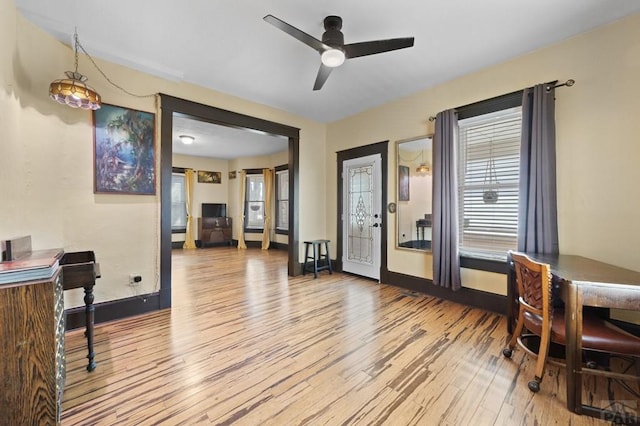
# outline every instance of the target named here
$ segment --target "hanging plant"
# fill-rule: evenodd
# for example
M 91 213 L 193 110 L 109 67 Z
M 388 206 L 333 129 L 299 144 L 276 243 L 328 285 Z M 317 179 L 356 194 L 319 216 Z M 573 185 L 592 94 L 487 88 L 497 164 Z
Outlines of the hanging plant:
M 493 204 L 497 203 L 499 197 L 498 188 L 498 181 L 496 169 L 492 151 L 492 139 L 490 142 L 490 155 L 485 172 L 484 182 L 483 187 L 484 188 L 483 195 L 483 202 L 487 204 Z

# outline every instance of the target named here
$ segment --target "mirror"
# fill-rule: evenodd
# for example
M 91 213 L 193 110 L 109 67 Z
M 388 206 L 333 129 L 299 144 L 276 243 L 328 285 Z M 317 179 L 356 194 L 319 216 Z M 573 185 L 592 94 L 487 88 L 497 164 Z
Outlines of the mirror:
M 397 190 L 396 205 L 397 242 L 396 247 L 431 252 L 432 227 L 432 135 L 420 137 L 396 142 L 397 162 L 397 180 L 398 186 Z

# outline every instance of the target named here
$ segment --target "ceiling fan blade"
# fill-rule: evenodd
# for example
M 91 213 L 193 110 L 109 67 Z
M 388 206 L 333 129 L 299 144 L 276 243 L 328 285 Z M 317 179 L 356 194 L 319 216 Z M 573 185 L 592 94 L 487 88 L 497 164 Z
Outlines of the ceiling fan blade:
M 314 91 L 319 90 L 321 89 L 329 76 L 333 68 L 325 66 L 324 64 L 321 64 L 320 68 L 318 72 L 317 76 L 313 89 Z
M 364 56 L 386 52 L 411 47 L 414 45 L 414 37 L 409 37 L 407 38 L 402 38 L 381 40 L 364 42 L 348 44 L 344 46 L 345 54 L 347 58 L 352 58 Z
M 287 23 L 272 15 L 267 15 L 262 19 L 281 30 L 321 53 L 331 48 L 325 44 L 321 41 Z

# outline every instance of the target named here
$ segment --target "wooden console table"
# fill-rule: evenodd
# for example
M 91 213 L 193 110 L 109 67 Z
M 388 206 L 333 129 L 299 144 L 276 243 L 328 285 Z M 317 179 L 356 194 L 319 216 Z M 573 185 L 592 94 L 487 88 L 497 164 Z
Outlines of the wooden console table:
M 84 297 L 85 309 L 85 335 L 87 339 L 88 354 L 87 356 L 88 360 L 87 371 L 91 372 L 96 368 L 96 364 L 94 360 L 95 355 L 93 346 L 94 334 L 94 316 L 95 308 L 93 304 L 94 300 L 93 289 L 96 279 L 100 277 L 100 269 L 98 264 L 95 259 L 95 255 L 93 251 L 84 251 L 82 252 L 73 252 L 65 253 L 60 261 L 63 273 L 63 286 L 64 290 L 68 290 L 83 287 L 85 295 Z

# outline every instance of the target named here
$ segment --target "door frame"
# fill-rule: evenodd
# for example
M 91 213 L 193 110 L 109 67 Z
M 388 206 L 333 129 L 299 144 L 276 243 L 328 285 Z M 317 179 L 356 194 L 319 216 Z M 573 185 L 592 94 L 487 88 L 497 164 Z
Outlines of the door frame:
M 374 154 L 380 154 L 381 158 L 381 210 L 382 220 L 380 244 L 380 283 L 388 282 L 387 253 L 387 235 L 389 215 L 387 208 L 388 177 L 388 152 L 389 140 L 371 144 L 337 152 L 337 238 L 336 247 L 337 251 L 336 260 L 336 270 L 342 271 L 343 243 L 343 227 L 342 223 L 343 203 L 343 162 L 347 160 L 363 157 Z
M 288 263 L 288 272 L 289 276 L 301 275 L 301 267 L 299 261 L 299 228 L 298 212 L 299 196 L 299 137 L 300 129 L 282 124 L 230 111 L 160 93 L 161 103 L 160 166 L 160 202 L 161 208 L 160 219 L 160 309 L 171 307 L 171 190 L 173 131 L 173 119 L 174 113 L 180 114 L 211 123 L 275 135 L 288 137 L 289 199 Z

